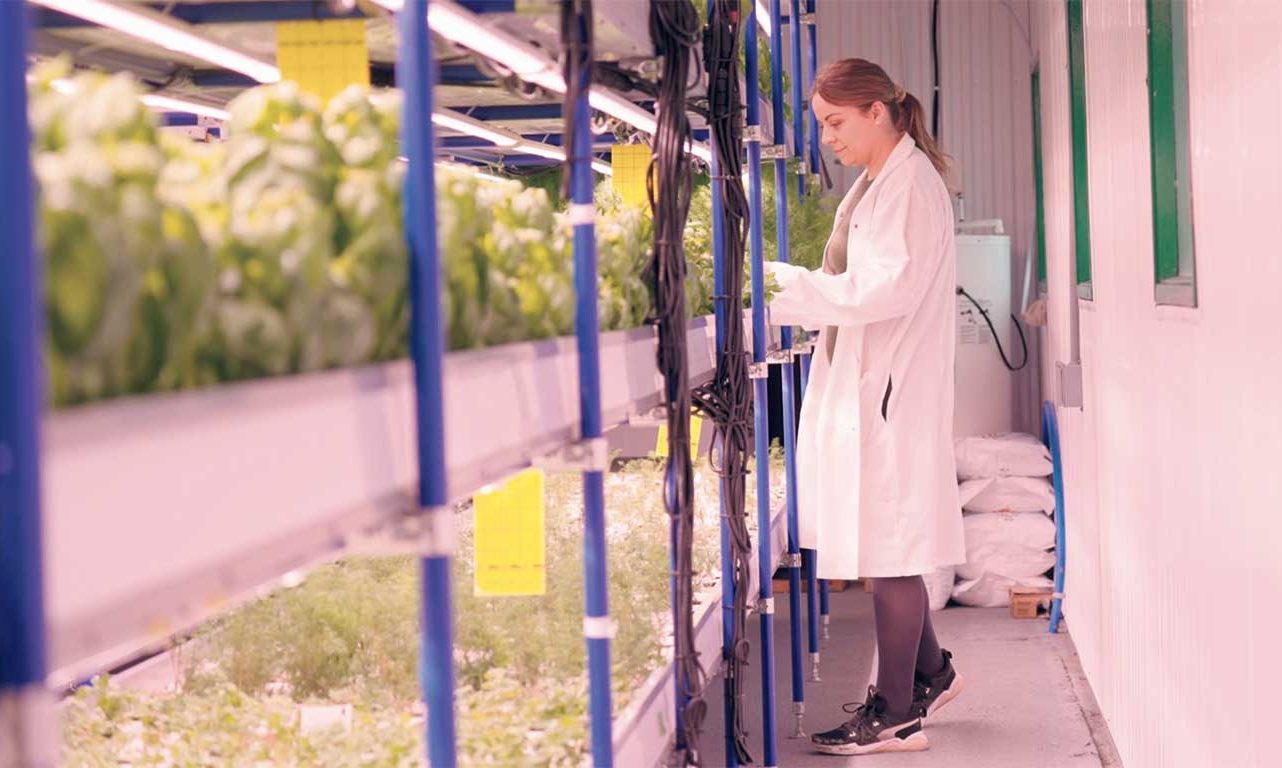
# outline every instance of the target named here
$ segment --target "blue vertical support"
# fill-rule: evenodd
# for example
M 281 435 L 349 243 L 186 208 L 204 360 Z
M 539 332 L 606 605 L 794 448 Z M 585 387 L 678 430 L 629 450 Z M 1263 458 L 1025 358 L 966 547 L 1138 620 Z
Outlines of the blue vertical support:
M 808 79 L 807 88 L 812 104 L 815 79 L 817 72 L 817 32 L 815 15 L 816 9 L 816 0 L 806 0 L 807 16 L 806 26 L 808 31 Z M 809 148 L 809 172 L 818 176 L 821 172 L 821 136 L 816 115 L 812 105 L 809 111 L 810 135 Z M 822 633 L 824 640 L 829 638 L 830 615 L 829 610 L 829 586 L 827 580 L 819 580 L 820 610 L 822 621 Z M 808 384 L 809 366 L 813 352 L 803 359 L 803 390 Z M 812 554 L 812 559 L 817 569 L 817 552 Z
M 797 170 L 797 191 L 800 198 L 806 195 L 806 177 L 805 172 L 807 156 L 805 140 L 805 109 L 803 104 L 802 85 L 804 74 L 802 67 L 802 39 L 801 0 L 790 0 L 790 23 L 788 27 L 790 34 L 790 62 L 793 75 L 791 79 L 792 103 L 792 116 L 795 154 L 799 162 Z
M 573 124 L 564 126 L 565 135 L 573 137 L 566 145 L 573 148 L 568 159 L 571 182 L 570 220 L 573 225 L 573 251 L 576 300 L 576 330 L 580 395 L 581 439 L 591 454 L 604 453 L 600 379 L 597 257 L 595 243 L 595 215 L 590 96 L 591 61 L 575 61 L 566 77 L 578 81 L 577 98 L 573 106 Z M 610 638 L 614 632 L 608 609 L 606 533 L 603 466 L 594 461 L 583 471 L 584 517 L 585 638 L 588 656 L 590 737 L 593 767 L 608 768 L 613 765 L 611 684 L 610 679 Z M 584 36 L 593 21 L 589 18 L 570 25 L 573 34 Z
M 806 0 L 807 14 L 809 19 L 806 23 L 808 31 L 808 80 L 807 91 L 812 93 L 817 71 L 817 30 L 814 17 L 816 0 Z M 813 174 L 819 174 L 821 167 L 820 147 L 821 140 L 817 118 L 812 107 L 809 111 L 810 133 L 810 143 L 809 150 L 810 166 L 809 170 Z
M 26 57 L 27 9 L 25 3 L 0 3 L 0 243 L 3 249 L 0 259 L 0 706 L 0 763 L 8 753 L 19 764 L 39 764 L 57 749 L 33 725 L 52 709 L 43 685 L 46 674 L 41 530 L 39 428 L 42 404 L 41 338 L 41 270 L 33 242 L 33 181 L 29 152 L 25 75 Z
M 1055 404 L 1049 400 L 1043 403 L 1043 439 L 1051 453 L 1053 468 L 1053 482 L 1055 494 L 1056 558 L 1054 569 L 1054 591 L 1051 604 L 1049 628 L 1049 633 L 1057 633 L 1061 621 L 1065 584 L 1066 548 L 1064 479 L 1061 448 L 1059 437 Z
M 818 618 L 820 611 L 820 592 L 821 586 L 817 577 L 817 550 L 803 550 L 803 574 L 805 578 L 809 640 L 809 646 L 812 662 L 812 682 L 820 682 L 819 665 L 820 644 L 818 634 Z M 803 403 L 808 387 L 812 356 L 812 352 L 808 351 L 800 356 L 801 366 L 801 399 Z M 827 598 L 825 591 L 822 599 L 824 614 L 824 636 L 827 637 L 827 618 L 826 614 Z
M 712 159 L 710 166 L 711 185 L 712 247 L 714 274 L 716 350 L 724 349 L 729 296 L 724 248 L 724 209 L 723 188 L 718 179 L 720 172 L 718 149 L 714 135 L 710 140 Z M 733 634 L 735 605 L 734 561 L 730 530 L 726 507 L 727 481 L 723 476 L 719 486 L 721 559 L 722 641 L 722 658 L 728 660 L 735 651 Z M 733 693 L 729 677 L 723 676 L 723 712 L 725 764 L 728 768 L 737 768 L 739 764 L 734 731 L 734 708 Z
M 422 562 L 422 644 L 421 675 L 427 709 L 427 741 L 430 766 L 453 766 L 457 765 L 454 696 L 453 624 L 451 571 L 452 541 L 447 529 L 454 524 L 448 502 L 443 424 L 443 358 L 445 348 L 441 301 L 441 269 L 436 233 L 434 166 L 434 134 L 431 120 L 435 66 L 427 19 L 428 0 L 406 0 L 399 16 L 398 80 L 404 89 L 403 143 L 409 163 L 405 186 L 405 227 L 410 256 L 411 344 L 415 375 L 419 475 L 418 500 L 428 526 Z
M 766 365 L 767 353 L 767 330 L 765 318 L 762 211 L 761 142 L 757 50 L 758 44 L 755 2 L 744 25 L 746 106 L 746 135 L 749 177 L 751 279 L 754 408 L 754 427 L 758 516 L 759 584 L 759 609 L 762 667 L 763 765 L 772 768 L 777 765 L 773 616 L 774 612 L 773 589 L 772 515 L 769 486 L 768 401 Z
M 781 346 L 786 359 L 782 366 L 782 396 L 786 482 L 788 557 L 786 561 L 789 583 L 792 689 L 794 720 L 793 738 L 804 738 L 804 671 L 802 643 L 801 568 L 802 562 L 799 545 L 795 452 L 796 438 L 796 408 L 794 366 L 791 356 L 792 328 L 784 326 L 781 330 Z M 770 41 L 773 133 L 778 146 L 787 147 L 783 84 L 783 30 L 780 0 L 770 0 L 773 34 Z M 785 157 L 776 156 L 775 167 L 777 252 L 779 261 L 786 263 L 789 259 L 788 185 L 787 162 Z
M 806 169 L 808 157 L 806 141 L 805 114 L 802 92 L 802 82 L 806 73 L 802 67 L 802 31 L 801 0 L 791 0 L 790 13 L 792 23 L 788 26 L 791 36 L 792 99 L 794 150 L 799 161 L 797 169 L 798 197 L 805 197 L 807 182 Z M 807 605 L 808 648 L 811 661 L 811 680 L 818 683 L 820 656 L 815 575 L 815 552 L 807 550 L 802 552 L 802 574 L 805 580 L 805 590 Z M 797 401 L 803 398 L 809 370 L 809 354 L 804 352 L 797 356 L 801 360 L 802 374 L 801 389 Z

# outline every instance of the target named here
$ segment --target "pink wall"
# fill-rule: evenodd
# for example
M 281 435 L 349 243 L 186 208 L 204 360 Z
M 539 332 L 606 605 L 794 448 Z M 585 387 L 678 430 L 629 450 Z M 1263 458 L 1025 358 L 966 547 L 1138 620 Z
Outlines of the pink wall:
M 1067 476 L 1068 576 L 1066 612 L 1072 635 L 1127 767 L 1240 766 L 1275 764 L 1264 741 L 1282 707 L 1274 701 L 1282 676 L 1274 647 L 1282 592 L 1282 511 L 1277 442 L 1282 435 L 1282 326 L 1276 312 L 1282 276 L 1282 122 L 1282 4 L 1265 0 L 1194 0 L 1188 5 L 1194 212 L 1199 308 L 1155 306 L 1149 175 L 1145 0 L 1086 0 L 1085 13 L 1094 300 L 1079 302 L 1086 399 L 1084 410 L 1060 410 Z M 1064 3 L 1032 2 L 1034 39 L 1043 74 L 1044 151 L 1052 325 L 1043 364 L 1070 359 L 1072 217 Z

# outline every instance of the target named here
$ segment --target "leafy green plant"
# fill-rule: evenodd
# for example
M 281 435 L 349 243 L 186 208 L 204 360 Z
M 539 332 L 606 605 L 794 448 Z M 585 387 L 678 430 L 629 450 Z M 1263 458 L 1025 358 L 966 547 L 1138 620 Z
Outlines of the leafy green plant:
M 208 626 L 191 643 L 181 694 L 157 695 L 123 690 L 105 678 L 75 694 L 64 716 L 64 764 L 113 765 L 121 758 L 135 765 L 202 764 L 263 760 L 282 765 L 419 765 L 423 716 L 418 701 L 419 599 L 418 564 L 412 557 L 345 559 L 312 571 L 302 584 L 239 608 Z M 460 515 L 460 543 L 455 572 L 456 656 L 460 761 L 465 766 L 578 766 L 586 751 L 587 684 L 582 626 L 583 606 L 581 476 L 555 473 L 546 477 L 548 594 L 531 598 L 480 598 L 473 593 L 473 534 L 466 509 Z M 669 609 L 668 524 L 660 493 L 664 462 L 641 458 L 606 476 L 610 609 L 620 628 L 611 646 L 616 712 L 623 709 L 652 670 L 664 663 Z M 695 575 L 700 586 L 712 586 L 719 567 L 718 480 L 703 468 L 696 475 Z M 356 707 L 351 731 L 299 734 L 297 702 L 348 703 Z M 772 447 L 772 484 L 780 481 L 782 464 Z M 754 483 L 748 483 L 748 506 L 755 510 Z

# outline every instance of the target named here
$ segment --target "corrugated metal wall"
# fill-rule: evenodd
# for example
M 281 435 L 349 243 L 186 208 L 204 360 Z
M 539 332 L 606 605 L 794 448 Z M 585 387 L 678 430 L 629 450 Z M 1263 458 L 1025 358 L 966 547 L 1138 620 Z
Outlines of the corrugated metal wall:
M 1280 707 L 1275 700 L 1282 673 L 1273 653 L 1277 606 L 1282 599 L 1282 493 L 1279 489 L 1276 442 L 1282 431 L 1282 404 L 1276 389 L 1282 370 L 1282 339 L 1274 309 L 1282 279 L 1282 225 L 1277 187 L 1282 165 L 1282 3 L 1266 0 L 1194 0 L 1188 5 L 1193 191 L 1199 304 L 1196 309 L 1155 306 L 1151 212 L 1145 0 L 1086 0 L 1084 9 L 1094 300 L 1078 302 L 1072 297 L 1071 168 L 1063 1 L 1033 3 L 1033 38 L 1042 69 L 1051 324 L 1045 362 L 1070 359 L 1073 304 L 1079 304 L 1085 408 L 1060 411 L 1067 477 L 1068 575 L 1066 611 L 1071 632 L 1127 768 L 1276 765 L 1267 737 Z
M 1012 306 L 1021 306 L 1027 253 L 1034 240 L 1035 215 L 1032 176 L 1030 75 L 1032 63 L 1028 0 L 942 0 L 939 29 L 941 114 L 940 139 L 957 166 L 955 181 L 964 195 L 964 214 L 968 220 L 1001 218 L 1012 238 Z M 819 64 L 839 58 L 860 57 L 879 63 L 899 84 L 919 97 L 929 113 L 932 101 L 931 0 L 818 0 Z M 1035 363 L 1019 376 L 1014 404 L 1016 428 L 1035 432 L 1038 403 Z M 856 171 L 838 166 L 830 154 L 824 153 L 838 193 L 852 185 Z M 1036 337 L 1029 340 L 1036 357 Z M 1019 350 L 1011 352 L 1012 360 L 1018 360 Z

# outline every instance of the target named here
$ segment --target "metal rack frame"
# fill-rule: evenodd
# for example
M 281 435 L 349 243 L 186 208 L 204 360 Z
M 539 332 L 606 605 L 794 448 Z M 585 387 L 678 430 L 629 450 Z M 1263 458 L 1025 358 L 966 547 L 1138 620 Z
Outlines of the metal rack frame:
M 588 601 L 584 630 L 589 652 L 593 764 L 609 765 L 613 755 L 602 474 L 598 450 L 604 430 L 653 405 L 658 397 L 657 372 L 633 370 L 632 361 L 653 359 L 653 333 L 644 330 L 599 334 L 596 329 L 595 243 L 591 218 L 593 155 L 571 159 L 577 300 L 575 340 L 554 340 L 470 353 L 446 354 L 440 319 L 440 256 L 435 243 L 433 157 L 444 151 L 480 150 L 485 143 L 468 137 L 436 138 L 430 118 L 438 69 L 426 20 L 430 6 L 449 0 L 405 0 L 398 14 L 400 41 L 395 73 L 407 97 L 402 139 L 409 162 L 404 223 L 411 256 L 412 362 L 230 386 L 216 391 L 129 399 L 50 416 L 44 413 L 40 348 L 39 260 L 34 248 L 25 84 L 27 23 L 54 30 L 84 23 L 21 3 L 0 3 L 0 197 L 10 215 L 0 221 L 0 240 L 13 244 L 10 258 L 0 260 L 0 326 L 13 332 L 0 335 L 0 562 L 0 603 L 10 607 L 0 623 L 0 746 L 0 758 L 41 759 L 50 752 L 50 666 L 63 669 L 62 683 L 208 616 L 232 599 L 244 599 L 260 584 L 366 540 L 386 547 L 388 525 L 398 528 L 392 542 L 418 554 L 422 560 L 424 641 L 423 688 L 428 707 L 427 744 L 432 765 L 456 762 L 450 569 L 453 547 L 451 502 L 471 488 L 553 453 L 583 470 L 586 502 L 585 567 Z M 169 605 L 163 632 L 139 635 L 145 614 L 116 634 L 93 636 L 100 613 L 84 612 L 79 641 L 58 643 L 69 631 L 62 621 L 49 621 L 43 565 L 42 515 L 85 515 L 90 498 L 61 492 L 91 460 L 102 457 L 101 440 L 132 417 L 162 415 L 169 425 L 195 430 L 257 401 L 273 408 L 302 392 L 314 399 L 314 419 L 353 415 L 363 426 L 349 434 L 356 451 L 334 459 L 348 462 L 375 438 L 391 439 L 389 470 L 374 483 L 355 484 L 359 501 L 312 514 L 309 534 L 283 530 L 277 538 L 241 543 L 240 559 L 220 572 L 196 573 L 160 604 Z M 474 378 L 516 359 L 529 368 L 530 378 L 576 384 L 524 405 L 545 406 L 498 455 L 477 454 L 453 439 L 449 379 L 472 372 Z M 176 17 L 193 24 L 361 17 L 359 10 L 333 11 L 327 3 L 259 0 L 173 6 Z M 753 360 L 769 365 L 763 295 L 760 139 L 748 142 L 752 213 Z M 759 535 L 772 531 L 765 378 L 755 379 Z M 767 766 L 775 764 L 773 628 L 766 619 L 761 622 Z M 749 136 L 762 134 L 756 75 L 756 9 L 745 24 Z M 713 325 L 699 319 L 691 325 L 692 383 L 703 381 L 713 370 Z M 472 107 L 462 113 L 486 121 L 561 117 L 559 105 Z M 527 134 L 519 138 L 557 147 L 571 130 L 583 142 L 592 142 L 589 97 L 585 92 L 574 123 L 559 134 Z M 761 546 L 758 578 L 763 619 L 773 613 L 772 576 L 779 554 Z M 791 566 L 795 687 L 799 660 L 798 567 Z M 238 76 L 200 71 L 193 80 L 216 88 L 251 84 Z M 774 87 L 772 135 L 786 144 L 781 87 Z M 476 13 L 511 12 L 510 3 L 467 1 L 460 6 Z M 794 147 L 803 147 L 799 79 L 794 89 Z M 780 255 L 786 257 L 786 189 L 780 188 Z M 789 489 L 789 551 L 795 553 L 795 502 Z M 732 580 L 723 573 L 722 611 L 733 605 Z M 720 200 L 714 200 L 713 241 L 723 235 Z M 154 455 L 170 439 L 152 435 L 142 448 Z M 772 0 L 773 30 L 783 30 L 779 0 Z M 792 440 L 786 445 L 790 481 L 796 478 Z M 42 459 L 52 497 L 40 497 Z M 513 166 L 547 161 L 536 156 L 513 156 Z M 776 183 L 786 183 L 785 160 L 776 159 Z M 779 83 L 784 62 L 775 54 L 772 76 Z M 41 420 L 53 439 L 41 452 Z M 798 34 L 794 32 L 793 67 L 799 67 Z M 477 77 L 477 72 L 449 71 L 452 78 Z M 113 468 L 104 463 L 95 467 L 103 477 Z M 818 152 L 812 118 L 812 158 Z M 813 78 L 814 38 L 812 26 L 810 59 Z M 208 600 L 213 583 L 221 600 Z

